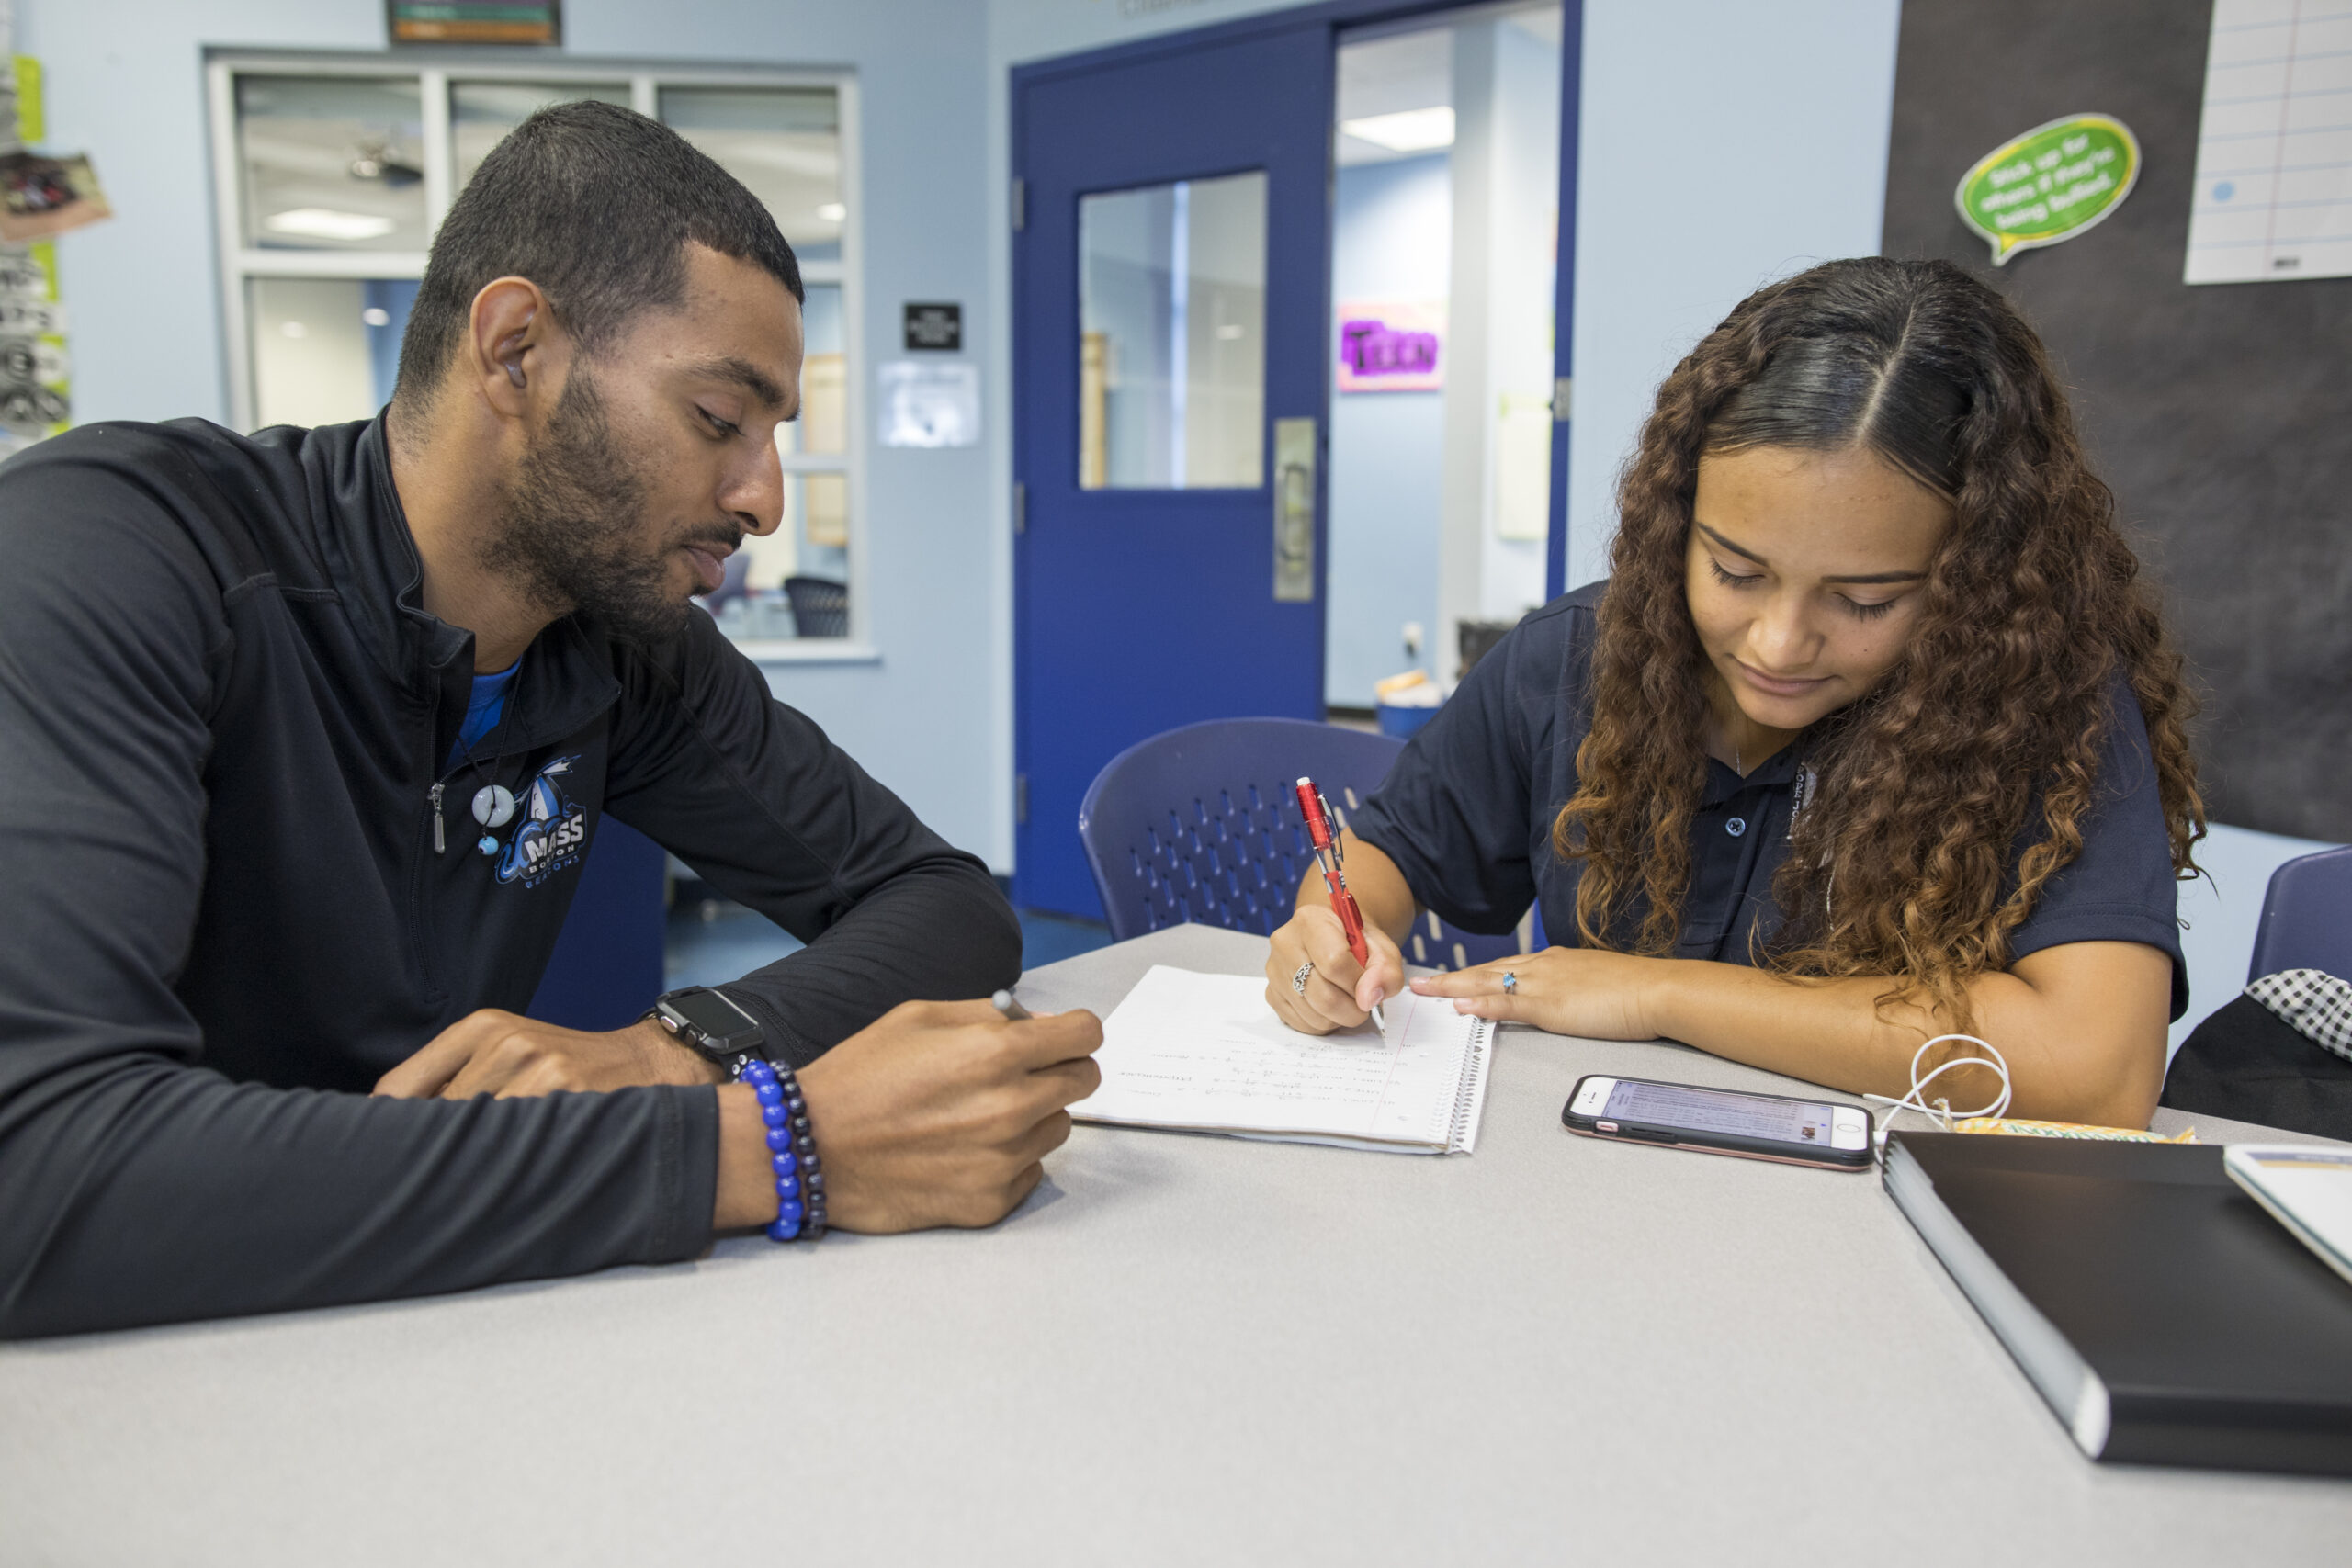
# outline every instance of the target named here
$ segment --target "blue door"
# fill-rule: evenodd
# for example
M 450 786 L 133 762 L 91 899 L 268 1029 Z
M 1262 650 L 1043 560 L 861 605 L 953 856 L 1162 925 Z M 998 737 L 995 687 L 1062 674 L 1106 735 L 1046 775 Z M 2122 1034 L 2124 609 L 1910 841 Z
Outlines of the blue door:
M 1324 717 L 1326 510 L 1335 62 L 1342 27 L 1445 16 L 1457 4 L 1332 0 L 1328 4 L 1015 70 L 1012 82 L 1014 338 L 1016 899 L 1033 908 L 1099 917 L 1101 908 L 1076 835 L 1079 803 L 1099 769 L 1135 741 L 1195 721 L 1238 716 Z M 1548 592 L 1563 590 L 1582 0 L 1564 0 Z
M 1102 764 L 1136 739 L 1196 720 L 1241 716 L 1323 716 L 1322 465 L 1334 30 L 1320 15 L 1294 24 L 1261 23 L 1148 49 L 1023 68 L 1013 81 L 1015 342 L 1017 898 L 1030 907 L 1099 917 L 1101 908 L 1075 833 L 1081 795 Z

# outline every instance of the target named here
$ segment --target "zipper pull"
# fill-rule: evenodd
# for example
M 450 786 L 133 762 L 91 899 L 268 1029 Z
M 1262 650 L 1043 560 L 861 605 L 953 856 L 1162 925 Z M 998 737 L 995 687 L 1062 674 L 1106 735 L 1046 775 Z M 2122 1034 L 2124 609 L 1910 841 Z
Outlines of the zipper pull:
M 446 848 L 442 805 L 444 784 L 435 782 L 431 787 L 429 795 L 433 815 L 433 829 L 434 849 L 436 855 L 445 853 Z

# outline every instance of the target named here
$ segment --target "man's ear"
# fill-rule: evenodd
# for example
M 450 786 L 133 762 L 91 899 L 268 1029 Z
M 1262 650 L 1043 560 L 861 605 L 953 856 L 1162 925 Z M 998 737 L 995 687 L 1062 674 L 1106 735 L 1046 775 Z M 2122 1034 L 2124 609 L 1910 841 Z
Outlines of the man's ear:
M 477 293 L 470 309 L 464 369 L 492 410 L 506 419 L 526 419 L 536 404 L 543 412 L 547 396 L 555 390 L 556 367 L 568 346 L 537 285 L 526 278 L 510 276 L 494 279 Z

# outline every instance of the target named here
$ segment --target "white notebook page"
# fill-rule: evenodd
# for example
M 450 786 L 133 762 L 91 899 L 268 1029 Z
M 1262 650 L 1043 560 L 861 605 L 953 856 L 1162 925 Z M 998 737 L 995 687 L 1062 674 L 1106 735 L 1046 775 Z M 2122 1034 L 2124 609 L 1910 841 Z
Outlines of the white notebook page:
M 1386 1001 L 1387 1037 L 1370 1026 L 1316 1038 L 1293 1032 L 1271 1012 L 1262 978 L 1200 974 L 1159 964 L 1152 968 L 1104 1021 L 1103 1083 L 1094 1095 L 1070 1109 L 1080 1121 L 1219 1132 L 1432 1152 L 1468 1152 L 1476 1142 L 1492 1025 L 1454 1012 L 1450 1002 L 1403 995 Z

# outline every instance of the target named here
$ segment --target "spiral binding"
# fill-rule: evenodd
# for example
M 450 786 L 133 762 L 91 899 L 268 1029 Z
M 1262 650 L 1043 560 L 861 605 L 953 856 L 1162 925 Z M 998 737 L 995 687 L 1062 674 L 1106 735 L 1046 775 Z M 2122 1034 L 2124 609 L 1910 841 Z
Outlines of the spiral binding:
M 1469 1134 L 1470 1127 L 1477 1117 L 1488 1066 L 1495 1021 L 1477 1018 L 1469 1034 L 1469 1066 L 1458 1083 L 1446 1146 L 1449 1152 L 1460 1146 Z

